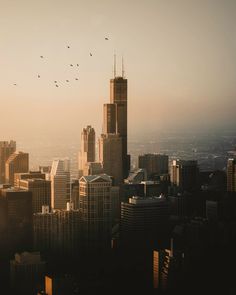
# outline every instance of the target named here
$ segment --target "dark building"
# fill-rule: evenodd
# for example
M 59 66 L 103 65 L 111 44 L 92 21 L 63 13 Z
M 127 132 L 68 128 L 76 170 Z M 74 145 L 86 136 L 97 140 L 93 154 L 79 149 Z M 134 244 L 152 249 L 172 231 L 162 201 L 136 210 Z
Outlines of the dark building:
M 232 159 L 228 159 L 227 166 L 227 191 L 230 192 L 236 192 L 236 159 L 230 158 Z
M 146 170 L 148 179 L 150 179 L 154 177 L 156 175 L 168 174 L 168 157 L 167 155 L 157 154 L 145 154 L 139 156 L 138 161 L 139 168 L 147 169 Z

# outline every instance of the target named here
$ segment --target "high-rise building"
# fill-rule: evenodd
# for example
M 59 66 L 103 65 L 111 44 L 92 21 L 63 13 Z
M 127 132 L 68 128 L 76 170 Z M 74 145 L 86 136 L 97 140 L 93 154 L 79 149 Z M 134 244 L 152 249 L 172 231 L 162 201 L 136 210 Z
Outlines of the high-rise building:
M 59 159 L 53 161 L 50 175 L 51 179 L 51 207 L 54 209 L 66 209 L 66 204 L 70 199 L 70 163 L 69 159 Z
M 21 152 L 17 151 L 19 152 L 15 152 L 12 154 L 11 155 L 6 162 L 5 167 L 5 178 L 6 182 L 11 184 L 13 187 L 14 183 L 14 174 L 17 173 L 21 173 L 28 172 L 29 170 L 29 154 L 27 153 Z
M 14 141 L 9 141 L 11 142 L 5 141 L 0 141 L 0 184 L 2 184 L 6 182 L 5 177 L 5 165 L 7 160 L 10 156 L 12 154 L 16 151 L 16 142 Z
M 85 128 L 83 128 L 81 135 L 81 147 L 79 153 L 79 176 L 81 176 L 83 175 L 86 163 L 91 162 L 95 162 L 95 130 L 89 125 Z
M 171 183 L 176 186 L 182 191 L 191 191 L 197 188 L 198 186 L 198 179 L 199 171 L 197 163 L 197 161 L 193 160 L 173 160 L 171 167 Z
M 110 103 L 116 105 L 116 133 L 119 134 L 122 140 L 122 159 L 123 175 L 123 179 L 128 177 L 128 175 L 130 168 L 130 158 L 128 154 L 127 143 L 127 79 L 124 78 L 124 72 L 122 68 L 122 77 L 116 76 L 116 72 L 114 78 L 110 80 Z
M 99 139 L 99 161 L 101 162 L 103 169 L 104 173 L 108 174 L 108 175 L 113 177 L 115 185 L 119 185 L 121 184 L 123 180 L 122 161 L 122 141 L 121 137 L 117 134 L 102 134 L 100 138 Z
M 116 105 L 113 103 L 109 103 L 111 104 L 104 104 L 103 107 L 103 134 L 114 133 L 116 133 Z
M 32 193 L 32 212 L 34 213 L 41 212 L 42 208 L 43 205 L 47 205 L 51 208 L 51 181 L 43 179 L 37 178 L 34 178 L 30 179 L 23 179 L 19 181 L 19 188 L 33 192 Z
M 33 216 L 33 229 L 34 245 L 34 249 L 48 255 L 55 255 L 62 254 L 67 256 L 76 255 L 78 254 L 78 250 L 80 237 L 80 214 L 79 210 L 74 210 L 72 203 L 68 202 L 66 210 L 55 210 L 50 212 L 48 206 L 42 206 L 42 213 L 35 213 Z
M 27 173 L 15 173 L 14 176 L 14 185 L 15 187 L 19 187 L 19 182 L 20 180 L 31 179 L 44 179 L 45 181 L 46 177 L 46 174 L 44 173 L 39 172 L 41 171 L 30 171 Z
M 13 289 L 12 291 L 16 294 L 35 294 L 38 288 L 42 289 L 43 285 L 44 277 L 46 266 L 46 262 L 41 260 L 40 253 L 38 252 L 24 252 L 20 254 L 18 253 L 15 254 L 15 259 L 10 261 L 10 266 L 11 286 Z
M 102 246 L 106 246 L 110 245 L 111 236 L 112 220 L 112 201 L 114 194 L 112 198 L 112 180 L 108 175 L 104 174 L 105 175 L 101 175 L 85 176 L 81 177 L 79 181 L 80 187 L 79 208 L 81 212 L 82 231 L 82 235 L 83 243 L 85 247 L 94 248 Z
M 141 168 L 146 169 L 148 178 L 152 178 L 155 175 L 167 174 L 168 172 L 168 157 L 167 155 L 157 154 L 143 154 L 145 155 L 140 155 L 138 159 L 139 163 L 139 168 Z
M 1 215 L 0 220 L 0 225 L 1 237 L 0 243 L 7 241 L 8 248 L 4 250 L 15 251 L 22 251 L 31 247 L 32 231 L 32 193 L 29 191 L 25 191 L 18 188 L 2 188 L 0 191 L 0 211 Z
M 129 202 L 121 202 L 121 239 L 122 243 L 132 246 L 133 244 L 141 246 L 145 245 L 147 246 L 151 246 L 157 237 L 159 233 L 162 233 L 164 227 L 168 220 L 169 215 L 168 202 L 164 196 L 156 197 L 145 198 L 134 196 L 135 197 L 129 198 Z
M 227 163 L 227 191 L 230 192 L 236 192 L 236 159 L 230 158 Z

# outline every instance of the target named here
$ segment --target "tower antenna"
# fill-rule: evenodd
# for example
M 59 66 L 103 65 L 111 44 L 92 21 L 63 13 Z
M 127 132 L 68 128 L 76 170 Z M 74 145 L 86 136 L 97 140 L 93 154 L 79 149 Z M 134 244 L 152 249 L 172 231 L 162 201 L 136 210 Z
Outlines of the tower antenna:
M 114 55 L 114 79 L 116 76 L 116 52 Z
M 123 79 L 125 75 L 124 66 L 124 59 L 122 54 L 122 77 Z

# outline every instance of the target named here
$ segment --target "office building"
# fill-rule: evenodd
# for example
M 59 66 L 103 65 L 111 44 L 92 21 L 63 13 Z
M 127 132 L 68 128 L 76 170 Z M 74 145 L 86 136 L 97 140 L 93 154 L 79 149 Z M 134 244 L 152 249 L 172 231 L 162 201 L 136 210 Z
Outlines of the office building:
M 162 232 L 167 223 L 169 215 L 168 204 L 167 200 L 164 196 L 156 197 L 145 198 L 134 196 L 135 197 L 129 198 L 129 202 L 121 202 L 121 235 L 122 243 L 129 245 L 150 246 L 154 243 L 156 239 Z
M 14 176 L 14 185 L 15 187 L 19 187 L 19 182 L 20 180 L 31 179 L 41 179 L 45 180 L 46 178 L 46 174 L 41 172 L 42 171 L 30 171 L 26 173 L 15 173 Z
M 12 153 L 13 154 L 16 150 L 16 142 L 14 141 L 9 141 L 11 142 L 5 141 L 0 141 L 0 184 L 2 184 L 6 182 L 5 175 L 5 166 L 6 162 Z
M 236 192 L 236 159 L 230 158 L 227 163 L 227 191 L 230 192 Z
M 91 162 L 95 162 L 95 130 L 89 125 L 85 128 L 83 128 L 81 135 L 81 147 L 79 153 L 79 177 L 80 177 L 85 174 L 84 173 L 86 163 Z
M 81 213 L 82 230 L 83 240 L 84 246 L 90 248 L 102 247 L 110 245 L 111 234 L 112 220 L 112 212 L 113 208 L 112 199 L 116 197 L 112 194 L 112 179 L 106 174 L 102 175 L 82 176 L 79 181 L 80 190 L 79 205 L 79 209 Z
M 20 188 L 32 192 L 32 212 L 34 213 L 41 212 L 42 208 L 43 205 L 47 205 L 51 208 L 51 181 L 43 179 L 37 178 L 34 178 L 30 179 L 23 179 L 18 182 L 19 189 Z
M 194 190 L 199 187 L 198 186 L 198 179 L 199 171 L 197 163 L 197 161 L 191 160 L 186 161 L 184 160 L 173 160 L 171 167 L 171 181 L 172 185 L 176 186 L 180 191 L 190 191 Z
M 116 185 L 120 185 L 123 181 L 123 172 L 122 163 L 123 165 L 122 156 L 122 138 L 117 134 L 102 134 L 100 138 L 99 139 L 99 161 L 102 165 L 104 173 L 105 173 L 114 178 L 114 184 Z
M 14 174 L 17 173 L 21 173 L 28 172 L 29 170 L 29 154 L 27 153 L 21 152 L 17 151 L 19 152 L 15 152 L 12 154 L 11 155 L 6 162 L 5 167 L 5 177 L 6 183 L 10 183 L 13 187 L 14 183 Z
M 66 203 L 71 200 L 70 199 L 70 163 L 69 159 L 59 159 L 53 161 L 50 175 L 51 181 L 51 207 L 54 209 L 66 209 Z
M 138 167 L 146 170 L 148 179 L 151 179 L 157 175 L 169 174 L 168 173 L 168 157 L 167 155 L 157 154 L 143 154 L 145 155 L 140 155 L 138 159 Z
M 103 134 L 114 133 L 116 133 L 116 105 L 113 103 L 109 103 L 111 104 L 104 104 L 103 107 Z
M 35 294 L 38 288 L 42 289 L 43 285 L 45 270 L 46 266 L 46 262 L 41 260 L 40 252 L 24 252 L 20 254 L 18 253 L 15 254 L 15 259 L 10 261 L 10 269 L 11 285 L 13 289 L 16 293 L 14 294 Z

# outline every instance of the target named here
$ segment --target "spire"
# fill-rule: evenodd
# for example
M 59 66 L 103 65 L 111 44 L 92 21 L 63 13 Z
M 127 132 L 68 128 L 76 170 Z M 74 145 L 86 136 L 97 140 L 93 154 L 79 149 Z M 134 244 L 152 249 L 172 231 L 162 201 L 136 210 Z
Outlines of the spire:
M 122 54 L 122 77 L 123 79 L 125 75 L 124 66 L 124 59 Z
M 116 76 L 116 52 L 114 55 L 114 79 Z

